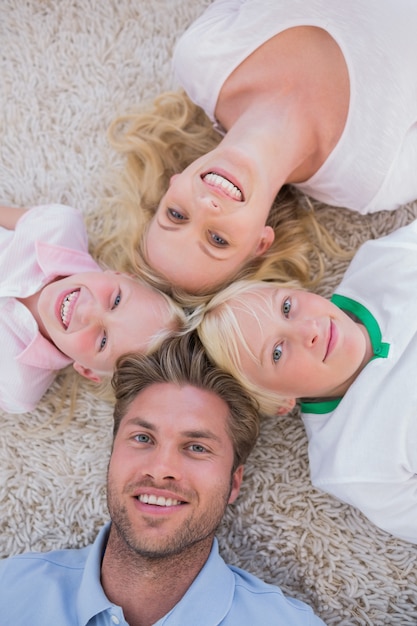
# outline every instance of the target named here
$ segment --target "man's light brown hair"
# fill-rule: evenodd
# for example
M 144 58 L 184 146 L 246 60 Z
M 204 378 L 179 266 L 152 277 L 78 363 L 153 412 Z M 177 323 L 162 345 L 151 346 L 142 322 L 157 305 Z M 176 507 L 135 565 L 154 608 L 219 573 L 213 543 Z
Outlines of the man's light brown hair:
M 245 463 L 256 442 L 259 432 L 259 413 L 257 404 L 234 378 L 213 364 L 209 359 L 196 333 L 192 332 L 187 335 L 166 339 L 156 352 L 148 356 L 134 353 L 120 357 L 117 362 L 112 384 L 116 399 L 114 411 L 114 425 L 113 436 L 116 436 L 121 420 L 126 414 L 132 401 L 145 389 L 153 384 L 172 383 L 179 386 L 190 385 L 214 393 L 226 403 L 229 413 L 227 426 L 234 450 L 234 458 L 233 471 L 240 465 Z

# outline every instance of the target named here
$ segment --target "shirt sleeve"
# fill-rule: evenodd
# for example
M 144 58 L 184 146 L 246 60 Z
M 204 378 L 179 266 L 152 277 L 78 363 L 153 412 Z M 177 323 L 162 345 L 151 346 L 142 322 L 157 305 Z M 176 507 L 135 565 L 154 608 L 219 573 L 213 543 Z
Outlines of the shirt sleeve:
M 83 216 L 79 210 L 70 206 L 59 204 L 32 206 L 19 220 L 16 226 L 16 231 L 23 229 L 28 237 L 31 231 L 35 234 L 37 240 L 41 241 L 45 241 L 52 245 L 58 245 L 78 250 L 86 250 L 88 247 L 88 238 Z

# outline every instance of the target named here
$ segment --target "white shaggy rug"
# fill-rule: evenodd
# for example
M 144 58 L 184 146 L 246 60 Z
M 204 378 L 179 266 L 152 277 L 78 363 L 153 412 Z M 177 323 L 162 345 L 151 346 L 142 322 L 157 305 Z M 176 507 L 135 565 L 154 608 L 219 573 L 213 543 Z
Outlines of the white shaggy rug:
M 203 10 L 210 0 L 0 0 L 0 203 L 22 206 L 51 202 L 69 203 L 88 213 L 98 210 L 106 191 L 106 175 L 120 163 L 106 141 L 106 127 L 116 115 L 170 87 L 170 58 L 174 42 L 187 25 Z M 310 487 L 305 434 L 296 413 L 283 419 L 269 419 L 263 423 L 262 435 L 248 466 L 243 491 L 218 535 L 226 559 L 283 588 L 285 592 L 310 602 L 328 625 L 417 625 L 417 547 L 393 538 L 373 526 L 356 510 Z M 60 419 L 47 423 L 57 409 L 64 421 L 70 407 L 67 397 L 60 408 L 60 393 L 65 376 L 61 376 L 34 413 L 21 416 L 1 415 L 0 454 L 0 557 L 24 551 L 82 546 L 92 541 L 107 516 L 105 497 L 105 475 L 111 437 L 111 407 L 96 399 L 89 385 L 81 383 L 74 420 L 59 430 Z M 348 246 L 354 247 L 367 238 L 381 235 L 417 216 L 417 204 L 396 212 L 363 218 L 341 210 L 323 209 L 323 218 Z M 327 296 L 342 276 L 343 264 L 330 267 L 321 291 Z

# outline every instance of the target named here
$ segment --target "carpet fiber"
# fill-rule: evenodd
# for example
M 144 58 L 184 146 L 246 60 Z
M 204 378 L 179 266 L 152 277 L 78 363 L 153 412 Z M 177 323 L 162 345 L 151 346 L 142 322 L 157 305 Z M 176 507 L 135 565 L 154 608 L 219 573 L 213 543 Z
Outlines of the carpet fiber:
M 107 174 L 120 165 L 119 158 L 107 144 L 106 127 L 116 115 L 170 87 L 170 60 L 173 44 L 181 32 L 209 3 L 205 0 L 2 0 L 0 11 L 0 203 L 21 206 L 57 202 L 75 205 L 87 215 L 97 211 L 106 194 Z M 242 494 L 229 512 L 218 536 L 225 559 L 281 586 L 286 593 L 309 602 L 328 625 L 396 625 L 417 624 L 417 547 L 380 532 L 356 510 L 312 488 L 309 481 L 306 439 L 299 416 L 294 415 L 264 421 L 261 438 L 248 464 Z M 69 400 L 61 391 L 68 377 L 62 374 L 32 414 L 1 416 L 0 457 L 0 553 L 2 557 L 24 551 L 83 546 L 92 541 L 106 517 L 105 476 L 111 438 L 111 408 L 96 398 L 89 384 L 80 383 L 75 415 L 67 427 L 64 422 L 69 410 Z M 362 217 L 340 209 L 320 208 L 321 218 L 345 246 L 354 250 L 363 240 L 384 234 L 417 217 L 417 203 L 394 212 Z M 331 264 L 319 291 L 328 296 L 340 280 L 346 264 Z

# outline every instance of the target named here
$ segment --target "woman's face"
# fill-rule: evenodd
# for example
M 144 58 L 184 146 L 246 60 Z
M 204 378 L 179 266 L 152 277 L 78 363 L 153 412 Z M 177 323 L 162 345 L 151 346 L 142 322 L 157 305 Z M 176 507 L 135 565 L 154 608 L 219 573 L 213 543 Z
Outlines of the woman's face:
M 245 158 L 224 150 L 217 157 L 217 149 L 194 162 L 181 173 L 171 178 L 170 185 L 159 206 L 147 232 L 146 245 L 148 260 L 151 266 L 174 284 L 192 292 L 197 292 L 214 287 L 234 275 L 246 261 L 265 252 L 273 242 L 274 236 L 272 228 L 264 225 L 275 195 L 270 192 L 263 193 L 261 180 L 254 184 L 255 176 Z

